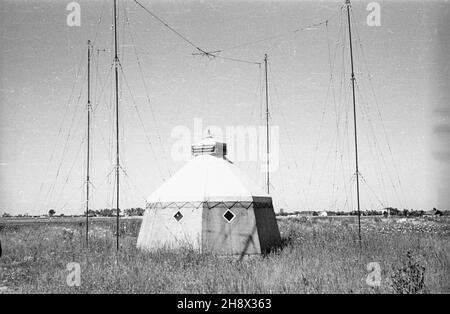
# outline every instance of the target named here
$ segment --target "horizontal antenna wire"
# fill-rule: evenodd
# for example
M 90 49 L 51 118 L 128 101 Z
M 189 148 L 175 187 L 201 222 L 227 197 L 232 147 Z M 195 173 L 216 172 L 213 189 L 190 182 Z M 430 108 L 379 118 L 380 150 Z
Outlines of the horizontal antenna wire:
M 135 3 L 137 4 L 149 14 L 158 21 L 166 27 L 172 32 L 198 51 L 197 53 L 193 53 L 192 55 L 197 55 L 204 56 L 212 58 L 220 58 L 225 60 L 243 63 L 253 64 L 260 65 L 261 62 L 250 61 L 241 59 L 218 56 L 215 54 L 221 51 L 209 52 L 201 48 L 186 37 L 177 31 L 163 20 L 154 13 L 147 8 L 138 1 L 134 0 Z
M 199 52 L 191 54 L 196 55 L 204 56 L 212 58 L 210 59 L 218 58 L 230 61 L 250 64 L 261 65 L 261 62 L 246 60 L 235 58 L 219 56 L 218 54 L 223 52 L 229 50 L 240 48 L 262 42 L 284 37 L 288 35 L 294 34 L 301 31 L 310 30 L 323 25 L 327 25 L 329 21 L 336 17 L 341 10 L 343 6 L 340 6 L 339 12 L 336 12 L 326 19 L 319 22 L 313 23 L 282 34 L 276 35 L 245 43 L 223 49 L 212 51 L 207 51 L 201 48 L 186 37 L 176 30 L 162 19 L 155 14 L 138 1 L 134 0 L 134 2 L 138 5 L 150 15 L 162 24 L 172 32 Z
M 240 59 L 228 57 L 225 57 L 213 54 L 214 53 L 206 53 L 208 54 L 200 53 L 194 53 L 191 55 L 195 56 L 197 55 L 206 56 L 212 58 L 217 58 L 226 60 L 231 61 L 243 63 L 252 64 L 260 66 L 262 63 L 263 62 L 259 62 L 253 61 Z
M 247 42 L 226 48 L 213 51 L 207 53 L 215 56 L 215 54 L 221 53 L 225 51 L 232 50 L 252 45 L 259 43 L 276 39 L 284 37 L 300 32 L 300 31 L 311 30 L 317 27 L 328 24 L 328 22 L 335 18 L 342 10 L 343 6 L 340 6 L 339 10 L 331 15 L 327 19 L 301 27 L 294 30 L 288 31 L 284 33 L 263 38 L 252 41 Z
M 144 6 L 139 2 L 136 0 L 133 1 L 146 11 L 150 15 L 161 23 L 171 31 L 190 45 L 196 49 L 203 54 L 209 55 L 209 53 L 199 47 L 192 42 L 187 38 L 181 34 L 163 20 L 156 15 L 151 11 Z

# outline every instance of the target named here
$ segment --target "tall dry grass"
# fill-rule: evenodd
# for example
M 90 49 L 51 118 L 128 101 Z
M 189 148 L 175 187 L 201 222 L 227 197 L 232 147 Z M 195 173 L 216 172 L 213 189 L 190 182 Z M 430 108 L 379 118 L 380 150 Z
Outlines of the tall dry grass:
M 77 223 L 26 225 L 19 226 L 0 224 L 0 235 L 3 247 L 3 255 L 0 259 L 0 285 L 5 293 L 404 293 L 450 293 L 450 226 L 448 222 L 436 222 L 432 230 L 409 230 L 409 224 L 402 229 L 394 220 L 368 219 L 363 220 L 363 240 L 360 247 L 354 218 L 331 218 L 327 219 L 289 219 L 278 221 L 283 240 L 283 247 L 266 256 L 239 259 L 234 257 L 218 256 L 211 254 L 201 254 L 189 248 L 178 250 L 161 250 L 154 252 L 143 252 L 135 248 L 136 237 L 139 229 L 140 220 L 123 221 L 121 227 L 121 251 L 115 253 L 114 220 L 93 220 L 89 248 L 84 245 L 84 226 Z M 69 271 L 65 268 L 68 262 L 78 262 L 81 266 L 81 287 L 70 287 L 65 283 Z M 371 262 L 378 262 L 381 267 L 381 286 L 372 288 L 365 282 L 369 272 L 366 265 Z M 424 277 L 420 287 L 420 276 Z M 409 271 L 408 265 L 414 265 Z

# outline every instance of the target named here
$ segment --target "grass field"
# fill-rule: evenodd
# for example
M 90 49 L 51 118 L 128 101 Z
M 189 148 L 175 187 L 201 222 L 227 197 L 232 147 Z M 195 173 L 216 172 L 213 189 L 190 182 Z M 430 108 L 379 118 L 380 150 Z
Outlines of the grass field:
M 92 218 L 89 250 L 84 245 L 84 220 L 78 218 L 43 220 L 0 220 L 0 237 L 4 253 L 0 259 L 0 293 L 450 293 L 450 221 L 448 217 L 434 218 L 362 218 L 363 241 L 360 248 L 358 241 L 356 219 L 352 217 L 329 217 L 309 218 L 303 217 L 278 220 L 284 244 L 279 250 L 266 256 L 241 259 L 200 253 L 186 248 L 178 251 L 163 250 L 151 253 L 142 252 L 134 248 L 141 220 L 137 218 L 121 220 L 121 251 L 116 255 L 115 242 L 115 220 L 106 218 Z M 81 267 L 81 286 L 68 286 L 66 278 L 74 270 L 65 268 L 69 262 L 78 262 Z M 378 263 L 381 271 L 379 277 L 373 277 L 376 272 L 367 266 L 372 262 Z M 381 279 L 379 286 L 366 284 L 367 277 Z

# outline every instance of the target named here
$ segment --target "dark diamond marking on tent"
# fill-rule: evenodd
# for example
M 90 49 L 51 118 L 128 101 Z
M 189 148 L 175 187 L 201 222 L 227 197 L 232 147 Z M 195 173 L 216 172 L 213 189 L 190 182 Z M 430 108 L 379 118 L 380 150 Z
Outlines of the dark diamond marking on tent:
M 227 222 L 231 223 L 234 219 L 237 216 L 234 213 L 229 210 L 228 210 L 224 213 L 223 217 L 227 220 Z
M 179 211 L 174 215 L 174 218 L 178 221 L 180 221 L 183 217 L 182 213 Z

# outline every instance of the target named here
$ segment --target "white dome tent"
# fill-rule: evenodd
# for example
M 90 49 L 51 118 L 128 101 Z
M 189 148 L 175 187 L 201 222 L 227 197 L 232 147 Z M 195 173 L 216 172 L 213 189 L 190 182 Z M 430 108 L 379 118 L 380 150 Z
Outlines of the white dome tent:
M 174 248 L 188 246 L 203 252 L 210 251 L 221 254 L 258 254 L 267 252 L 281 243 L 281 239 L 273 208 L 272 198 L 265 193 L 231 162 L 226 159 L 226 144 L 217 142 L 209 136 L 199 144 L 192 146 L 193 159 L 189 162 L 150 196 L 147 200 L 147 205 L 137 242 L 139 248 L 150 250 L 163 247 Z

